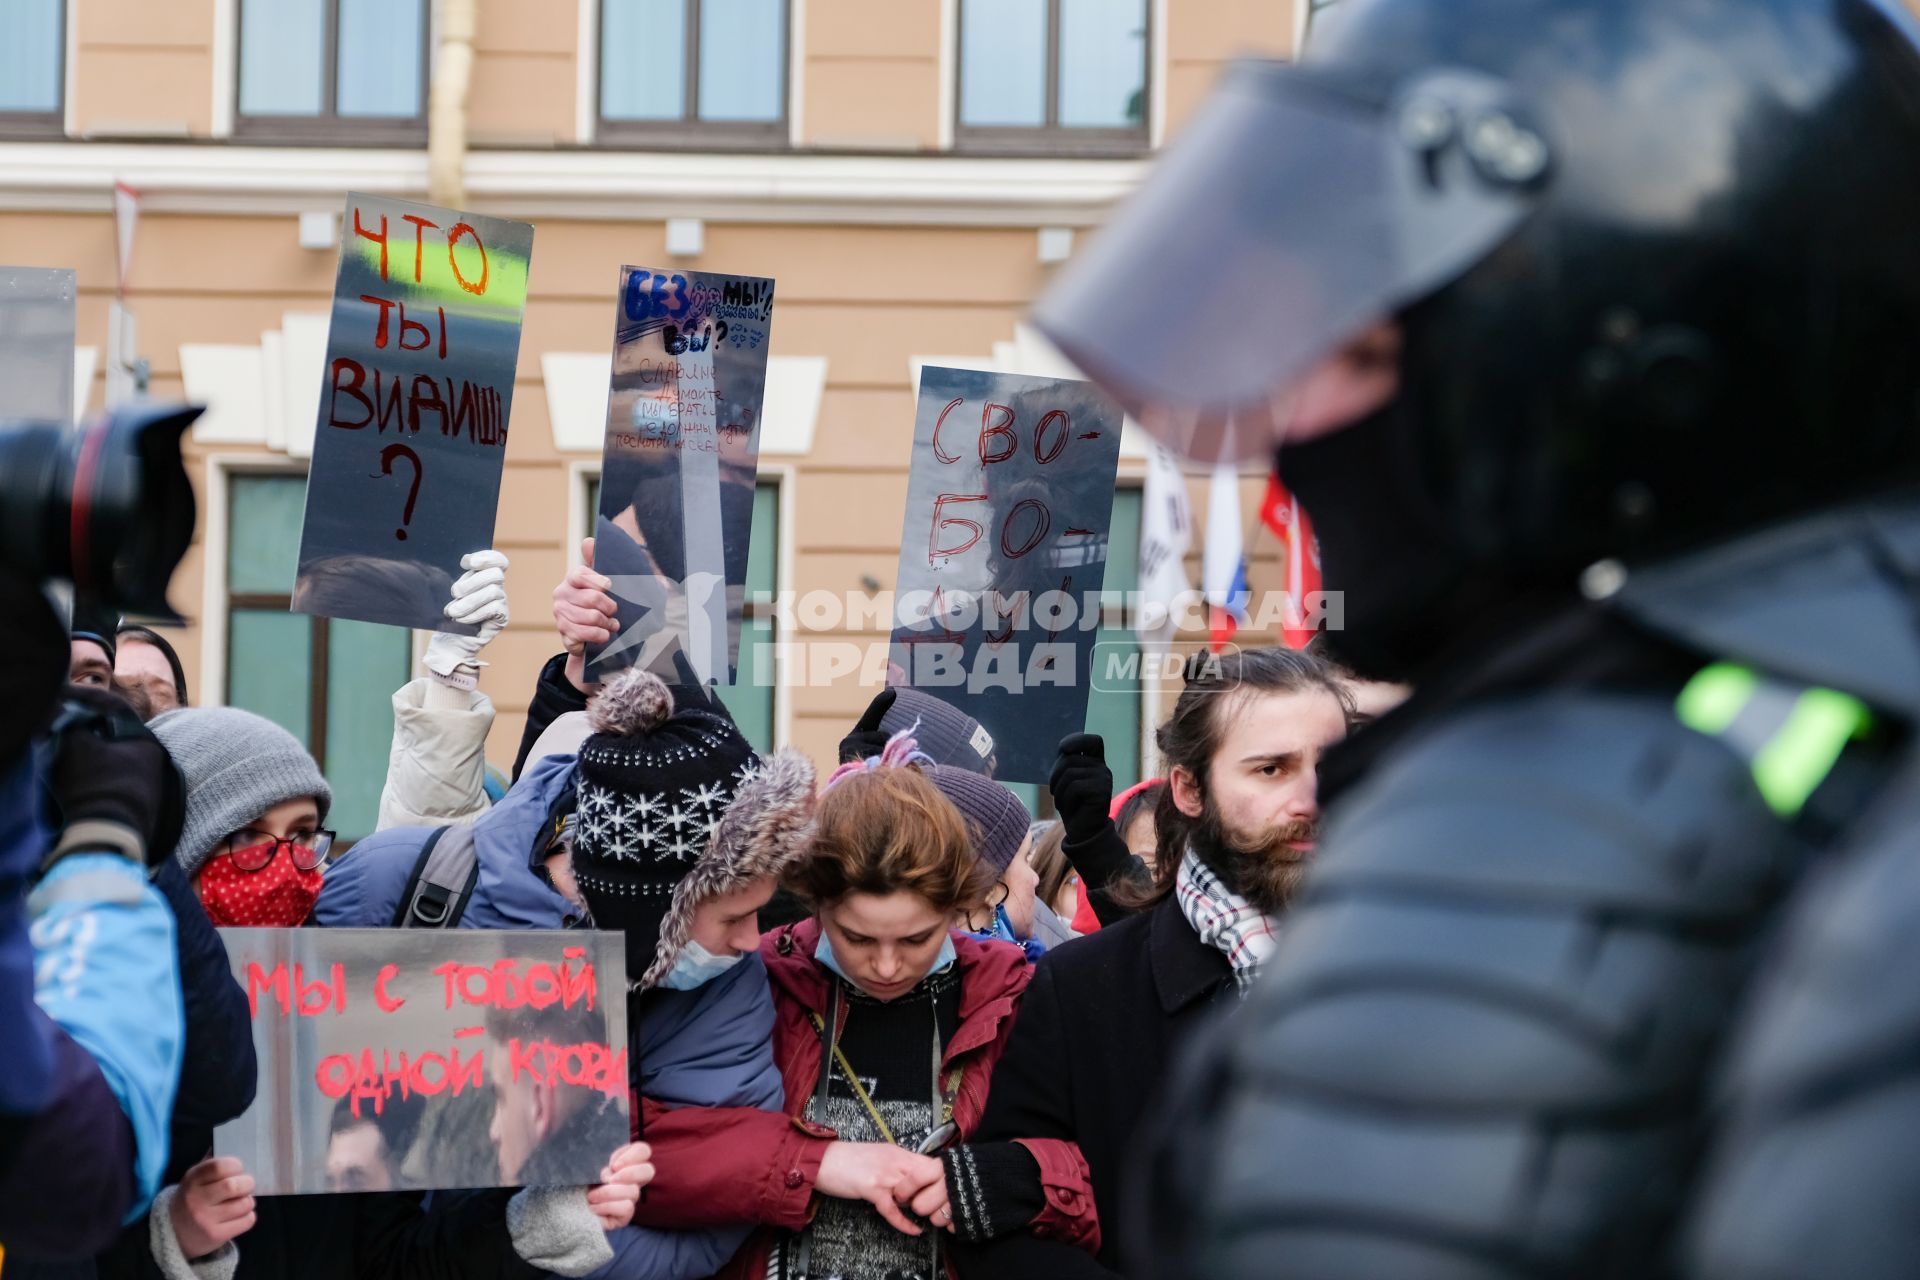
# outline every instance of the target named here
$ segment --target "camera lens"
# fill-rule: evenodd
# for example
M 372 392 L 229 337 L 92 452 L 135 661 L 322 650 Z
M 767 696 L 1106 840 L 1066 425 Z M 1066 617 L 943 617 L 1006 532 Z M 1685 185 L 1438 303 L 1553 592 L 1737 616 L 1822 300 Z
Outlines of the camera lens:
M 123 407 L 79 432 L 48 424 L 0 425 L 0 562 L 34 579 L 63 578 L 104 603 L 125 611 L 167 620 L 178 620 L 165 595 L 173 571 L 191 543 L 196 504 L 180 454 L 181 435 L 202 411 L 197 406 L 141 405 Z

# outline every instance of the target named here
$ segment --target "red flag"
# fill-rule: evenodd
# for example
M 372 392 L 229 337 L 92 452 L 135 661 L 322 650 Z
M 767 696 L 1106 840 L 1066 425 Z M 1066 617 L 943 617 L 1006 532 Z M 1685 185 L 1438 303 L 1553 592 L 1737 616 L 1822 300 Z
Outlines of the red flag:
M 1237 633 L 1238 621 L 1230 610 L 1218 605 L 1209 605 L 1209 653 L 1219 654 Z
M 1280 539 L 1286 550 L 1285 590 L 1290 600 L 1283 629 L 1284 642 L 1290 647 L 1303 648 L 1313 637 L 1317 628 L 1308 624 L 1306 612 L 1310 597 L 1321 592 L 1319 554 L 1308 517 L 1273 472 L 1261 505 L 1260 516 L 1262 523 Z

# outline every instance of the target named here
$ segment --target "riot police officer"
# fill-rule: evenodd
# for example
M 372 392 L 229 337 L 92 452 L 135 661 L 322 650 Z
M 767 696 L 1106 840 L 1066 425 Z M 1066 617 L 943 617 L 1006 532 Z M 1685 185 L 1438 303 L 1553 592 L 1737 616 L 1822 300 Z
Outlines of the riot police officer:
M 1141 1273 L 1340 1280 L 1905 1275 L 1920 1252 L 1919 1045 L 1920 867 L 1910 852 L 1920 801 L 1902 755 L 1920 700 L 1920 369 L 1908 349 L 1920 317 L 1920 58 L 1896 0 L 1345 0 L 1323 12 L 1301 65 L 1239 64 L 1147 181 L 1038 307 L 1041 328 L 1150 429 L 1200 460 L 1273 458 L 1317 526 L 1326 588 L 1344 595 L 1332 649 L 1364 675 L 1415 681 L 1414 700 L 1355 738 L 1320 772 L 1328 834 L 1261 985 L 1189 1066 L 1149 1161 Z

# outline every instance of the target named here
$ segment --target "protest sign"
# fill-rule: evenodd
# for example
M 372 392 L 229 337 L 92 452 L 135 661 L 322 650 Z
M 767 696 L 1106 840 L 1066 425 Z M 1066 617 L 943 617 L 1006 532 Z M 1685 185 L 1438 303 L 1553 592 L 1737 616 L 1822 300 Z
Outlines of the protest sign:
M 72 423 L 74 418 L 76 306 L 75 272 L 71 269 L 0 266 L 0 421 Z
M 442 613 L 462 555 L 491 546 L 503 466 L 533 234 L 531 225 L 365 195 L 348 195 L 293 603 L 294 612 L 471 634 L 474 628 L 452 623 Z
M 994 740 L 994 777 L 1004 781 L 1045 781 L 1060 738 L 1084 728 L 1104 578 L 1123 415 L 1086 382 L 926 366 L 921 377 L 891 648 L 898 680 L 939 698 L 978 720 Z
M 629 1108 L 624 950 L 621 934 L 583 931 L 518 932 L 363 929 L 220 929 L 235 979 L 247 993 L 259 1066 L 258 1094 L 247 1112 L 215 1133 L 215 1152 L 240 1157 L 263 1194 L 593 1183 L 613 1152 L 627 1141 Z
M 672 678 L 679 652 L 701 682 L 733 681 L 743 612 L 774 282 L 766 278 L 621 267 L 619 281 L 595 549 L 595 570 L 611 579 L 621 625 L 612 641 L 587 653 L 591 679 L 635 664 Z

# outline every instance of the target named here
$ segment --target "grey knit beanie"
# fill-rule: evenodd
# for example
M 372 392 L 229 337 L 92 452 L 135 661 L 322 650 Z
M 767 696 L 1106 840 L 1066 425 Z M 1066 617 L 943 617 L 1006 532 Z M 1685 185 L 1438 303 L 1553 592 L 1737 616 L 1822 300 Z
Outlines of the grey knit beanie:
M 329 786 L 306 748 L 286 730 L 259 715 L 232 708 L 181 708 L 156 717 L 148 726 L 164 745 L 186 779 L 185 824 L 174 855 L 190 879 L 196 875 L 223 838 L 285 801 L 311 796 L 316 799 L 321 820 L 325 820 L 332 798 Z
M 976 855 L 998 874 L 1004 873 L 1025 840 L 1032 819 L 1022 801 L 1006 787 L 967 769 L 946 765 L 935 765 L 926 769 L 928 777 L 941 792 L 961 813 L 968 825 Z

